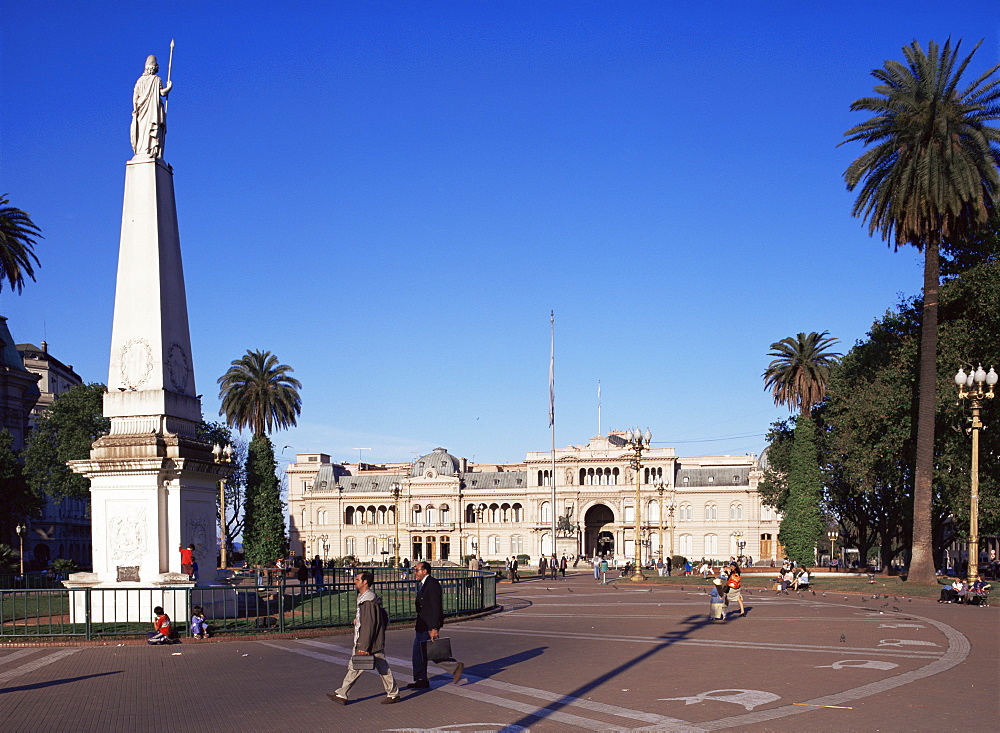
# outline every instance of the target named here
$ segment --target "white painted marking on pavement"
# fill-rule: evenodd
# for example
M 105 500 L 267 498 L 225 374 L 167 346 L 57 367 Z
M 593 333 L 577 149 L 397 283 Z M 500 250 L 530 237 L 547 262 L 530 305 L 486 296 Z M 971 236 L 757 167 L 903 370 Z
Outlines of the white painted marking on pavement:
M 779 695 L 764 691 L 744 689 L 737 688 L 707 691 L 694 696 L 670 698 L 659 698 L 663 701 L 685 701 L 685 705 L 689 705 L 703 702 L 707 700 L 731 703 L 744 706 L 749 711 L 756 707 L 780 699 Z M 721 695 L 715 693 L 727 693 Z
M 900 666 L 894 663 L 875 660 L 842 660 L 830 665 L 820 665 L 815 668 L 831 668 L 837 670 L 848 668 L 862 669 L 867 668 L 885 670 L 893 669 Z
M 47 665 L 58 661 L 62 658 L 81 651 L 81 648 L 64 648 L 50 653 L 43 657 L 23 664 L 11 670 L 0 673 L 0 684 L 10 680 L 28 673 Z M 36 650 L 24 650 L 30 652 Z

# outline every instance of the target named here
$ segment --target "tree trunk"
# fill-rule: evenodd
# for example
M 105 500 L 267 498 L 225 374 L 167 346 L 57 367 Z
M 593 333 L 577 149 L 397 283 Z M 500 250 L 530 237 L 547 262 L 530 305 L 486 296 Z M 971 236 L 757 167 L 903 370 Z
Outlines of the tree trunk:
M 908 580 L 924 583 L 935 583 L 932 522 L 935 420 L 936 409 L 938 305 L 940 273 L 938 241 L 926 242 L 924 250 L 924 279 L 920 350 L 916 453 L 913 514 L 912 555 L 908 573 Z

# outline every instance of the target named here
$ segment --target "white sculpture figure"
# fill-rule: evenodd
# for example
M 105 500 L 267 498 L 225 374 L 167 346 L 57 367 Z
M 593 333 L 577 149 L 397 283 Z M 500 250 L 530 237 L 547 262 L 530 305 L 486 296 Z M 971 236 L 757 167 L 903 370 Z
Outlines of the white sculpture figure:
M 168 80 L 167 85 L 163 86 L 160 77 L 156 75 L 158 70 L 157 58 L 153 55 L 149 55 L 146 61 L 144 73 L 136 82 L 133 98 L 133 112 L 131 130 L 131 141 L 133 150 L 136 156 L 147 157 L 155 159 L 162 157 L 166 127 L 166 109 L 160 97 L 166 98 L 172 87 L 172 82 Z

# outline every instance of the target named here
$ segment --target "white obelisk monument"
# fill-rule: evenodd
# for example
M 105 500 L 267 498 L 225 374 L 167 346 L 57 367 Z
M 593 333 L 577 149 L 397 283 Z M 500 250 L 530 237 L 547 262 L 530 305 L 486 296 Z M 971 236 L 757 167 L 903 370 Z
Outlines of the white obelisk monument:
M 111 423 L 110 434 L 94 442 L 89 459 L 70 462 L 71 469 L 90 478 L 94 573 L 75 573 L 66 584 L 71 588 L 159 588 L 153 599 L 127 611 L 128 620 L 148 620 L 148 606 L 163 605 L 175 619 L 185 618 L 182 589 L 195 585 L 181 570 L 180 548 L 194 543 L 201 585 L 216 581 L 217 483 L 226 469 L 214 462 L 210 445 L 196 438 L 196 427 L 202 416 L 200 401 L 195 389 L 186 300 L 171 168 L 163 159 L 166 107 L 163 101 L 173 84 L 162 85 L 155 56 L 148 57 L 143 75 L 136 81 L 131 135 L 134 157 L 127 163 L 108 384 L 102 410 Z M 99 594 L 109 597 L 101 615 L 104 621 L 112 618 L 113 594 Z M 113 614 L 120 621 L 127 617 L 119 607 Z M 99 612 L 97 599 L 92 600 L 96 621 Z

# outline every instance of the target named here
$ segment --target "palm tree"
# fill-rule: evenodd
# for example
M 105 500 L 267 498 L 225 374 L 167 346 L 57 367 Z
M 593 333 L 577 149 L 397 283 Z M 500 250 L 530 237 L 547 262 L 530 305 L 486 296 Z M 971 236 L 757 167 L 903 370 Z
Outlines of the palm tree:
M 814 550 L 826 527 L 821 508 L 823 484 L 816 441 L 816 427 L 811 415 L 812 407 L 824 399 L 830 368 L 842 355 L 829 349 L 837 341 L 825 332 L 798 333 L 795 338 L 789 337 L 772 344 L 769 356 L 774 357 L 764 373 L 765 389 L 770 388 L 776 405 L 784 405 L 799 412 L 794 431 L 790 464 L 786 479 L 788 494 L 783 506 L 779 538 L 791 558 L 804 565 L 811 565 L 814 559 Z
M 857 99 L 850 110 L 874 112 L 874 117 L 846 131 L 844 143 L 858 141 L 870 147 L 844 171 L 848 191 L 862 184 L 851 214 L 867 221 L 870 235 L 878 230 L 884 240 L 897 249 L 909 244 L 924 254 L 923 293 L 918 398 L 912 544 L 909 578 L 922 582 L 934 582 L 932 523 L 938 300 L 940 276 L 939 250 L 943 242 L 956 242 L 973 235 L 988 219 L 1000 192 L 1000 129 L 987 124 L 1000 118 L 1000 79 L 992 78 L 1000 66 L 992 67 L 961 90 L 958 85 L 980 43 L 963 59 L 959 59 L 960 40 L 953 48 L 949 39 L 942 48 L 930 41 L 926 54 L 916 40 L 902 49 L 907 63 L 890 60 L 871 74 L 881 83 L 874 88 L 879 96 Z
M 240 359 L 234 360 L 226 374 L 219 378 L 221 407 L 220 414 L 225 416 L 228 424 L 238 429 L 250 429 L 254 436 L 265 436 L 276 430 L 294 426 L 301 411 L 301 399 L 298 392 L 302 384 L 288 373 L 294 371 L 290 366 L 278 363 L 277 358 L 268 351 L 249 351 Z
M 0 291 L 5 280 L 9 283 L 12 290 L 22 291 L 26 276 L 34 281 L 34 267 L 40 264 L 33 250 L 36 241 L 35 237 L 41 237 L 40 231 L 27 213 L 17 208 L 8 206 L 8 194 L 0 195 Z
M 247 454 L 243 530 L 244 549 L 249 565 L 261 566 L 272 562 L 287 551 L 283 507 L 280 496 L 280 486 L 275 473 L 276 464 L 273 449 L 268 434 L 274 430 L 294 426 L 301 411 L 301 401 L 298 392 L 302 384 L 288 373 L 294 371 L 290 366 L 278 363 L 277 358 L 268 351 L 248 351 L 242 358 L 231 362 L 231 368 L 219 379 L 221 411 L 230 426 L 242 429 L 249 428 L 253 434 Z
M 828 335 L 828 331 L 821 333 L 799 333 L 795 338 L 789 337 L 771 344 L 768 356 L 775 357 L 764 373 L 765 389 L 771 389 L 776 405 L 789 407 L 803 415 L 808 415 L 813 407 L 824 399 L 830 368 L 843 355 L 827 350 L 838 341 Z

